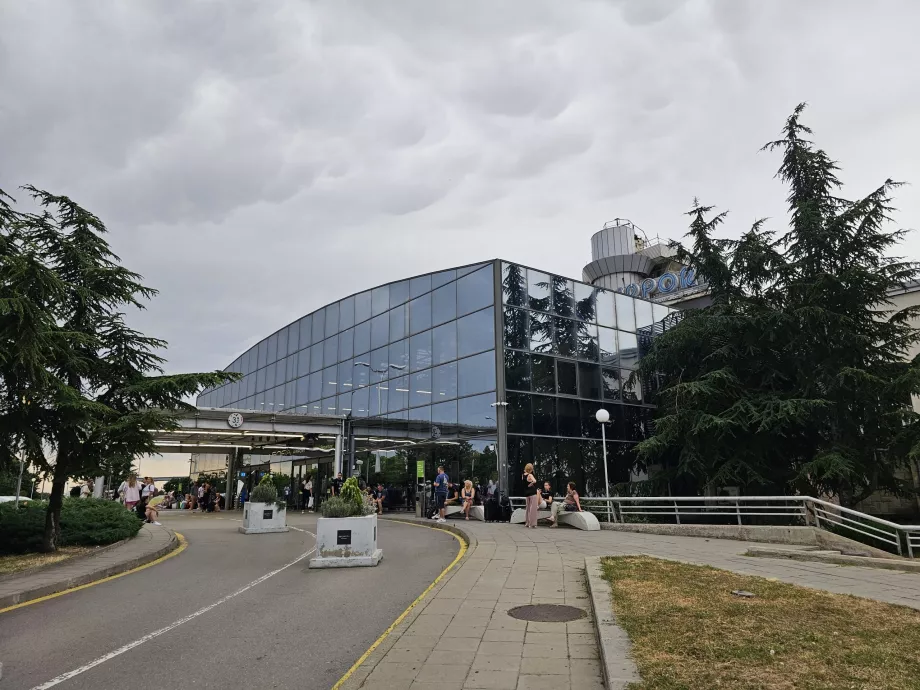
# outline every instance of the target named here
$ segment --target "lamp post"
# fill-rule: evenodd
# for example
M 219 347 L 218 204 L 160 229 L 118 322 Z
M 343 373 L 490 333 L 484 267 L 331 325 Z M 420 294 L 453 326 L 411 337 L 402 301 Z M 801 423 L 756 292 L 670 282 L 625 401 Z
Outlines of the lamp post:
M 605 498 L 609 498 L 609 483 L 607 463 L 605 425 L 609 420 L 609 412 L 602 408 L 596 411 L 595 418 L 601 424 L 602 436 L 603 462 L 605 484 L 605 489 L 604 494 Z M 608 522 L 610 522 L 610 502 L 607 500 L 607 508 Z

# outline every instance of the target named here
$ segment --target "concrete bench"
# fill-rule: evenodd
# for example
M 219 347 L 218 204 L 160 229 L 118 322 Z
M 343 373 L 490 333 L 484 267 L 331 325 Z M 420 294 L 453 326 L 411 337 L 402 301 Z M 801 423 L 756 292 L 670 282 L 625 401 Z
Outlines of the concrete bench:
M 464 517 L 462 506 L 456 505 L 449 505 L 445 507 L 445 517 L 455 517 L 460 518 Z M 485 521 L 484 512 L 484 507 L 481 505 L 473 505 L 470 509 L 470 519 L 474 520 Z
M 592 531 L 600 531 L 600 526 L 596 516 L 589 512 L 572 512 L 560 511 L 557 516 L 559 524 L 567 525 L 581 530 Z M 518 508 L 513 511 L 511 519 L 511 524 L 524 524 L 526 519 L 526 510 L 523 508 Z M 552 513 L 548 510 L 539 510 L 537 515 L 539 520 L 549 520 Z

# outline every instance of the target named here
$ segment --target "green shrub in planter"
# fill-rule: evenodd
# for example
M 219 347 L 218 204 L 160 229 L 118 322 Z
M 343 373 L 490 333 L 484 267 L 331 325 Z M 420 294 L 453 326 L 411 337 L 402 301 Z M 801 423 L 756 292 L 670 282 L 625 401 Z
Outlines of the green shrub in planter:
M 92 546 L 109 544 L 135 536 L 143 524 L 134 511 L 129 511 L 118 502 L 96 499 L 65 498 L 61 513 L 61 546 Z M 21 553 L 39 550 L 41 546 L 47 507 L 47 502 L 32 501 L 17 508 L 11 503 L 0 504 L 0 553 Z
M 356 512 L 354 503 L 345 500 L 340 496 L 332 496 L 323 501 L 321 508 L 321 513 L 324 518 L 344 518 L 357 516 L 361 514 Z
M 251 503 L 274 503 L 279 508 L 286 507 L 284 502 L 278 500 L 278 495 L 276 487 L 272 480 L 271 475 L 266 474 L 252 491 L 248 500 Z
M 360 488 L 358 481 L 355 477 L 351 477 L 344 482 L 341 491 L 341 497 L 344 501 L 353 505 L 357 515 L 362 514 L 364 498 L 364 495 Z

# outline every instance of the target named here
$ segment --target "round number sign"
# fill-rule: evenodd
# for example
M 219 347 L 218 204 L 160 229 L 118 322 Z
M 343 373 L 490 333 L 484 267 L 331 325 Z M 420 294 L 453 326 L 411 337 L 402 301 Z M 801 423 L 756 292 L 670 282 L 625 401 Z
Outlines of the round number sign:
M 231 428 L 238 428 L 242 426 L 244 421 L 243 416 L 239 413 L 233 413 L 229 415 L 227 422 Z

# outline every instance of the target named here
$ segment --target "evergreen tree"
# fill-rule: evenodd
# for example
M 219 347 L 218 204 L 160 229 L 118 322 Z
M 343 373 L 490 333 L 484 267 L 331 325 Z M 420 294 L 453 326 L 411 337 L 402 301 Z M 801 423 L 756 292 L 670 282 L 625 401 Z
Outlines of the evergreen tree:
M 658 478 L 698 489 L 737 485 L 751 492 L 803 492 L 838 495 L 845 504 L 854 504 L 879 488 L 900 493 L 911 490 L 897 475 L 907 462 L 907 435 L 916 429 L 917 419 L 910 406 L 910 395 L 920 393 L 920 367 L 904 357 L 920 336 L 907 322 L 918 311 L 916 307 L 893 313 L 887 294 L 918 276 L 918 264 L 889 255 L 905 233 L 887 228 L 896 182 L 888 180 L 864 198 L 853 201 L 841 197 L 836 163 L 808 139 L 812 131 L 799 121 L 805 105 L 798 106 L 786 122 L 782 138 L 763 147 L 784 154 L 777 177 L 788 185 L 789 228 L 777 235 L 760 220 L 738 240 L 717 239 L 713 234 L 727 217 L 695 202 L 689 214 L 692 248 L 679 254 L 710 286 L 712 305 L 684 313 L 680 323 L 656 339 L 638 367 L 643 377 L 661 376 L 655 435 L 638 446 L 640 461 L 664 467 Z
M 163 360 L 157 353 L 167 343 L 135 331 L 126 324 L 123 311 L 130 307 L 143 308 L 143 302 L 157 293 L 139 282 L 141 277 L 120 265 L 104 238 L 106 229 L 101 220 L 69 199 L 26 186 L 41 211 L 37 213 L 14 211 L 0 191 L 0 322 L 0 428 L 2 463 L 9 464 L 14 453 L 23 451 L 31 462 L 49 474 L 52 484 L 43 547 L 50 552 L 59 546 L 61 504 L 67 479 L 121 472 L 137 455 L 155 452 L 151 430 L 173 428 L 180 412 L 195 409 L 183 400 L 205 387 L 219 385 L 236 377 L 225 372 L 163 375 Z

